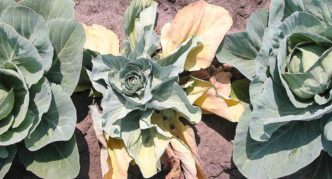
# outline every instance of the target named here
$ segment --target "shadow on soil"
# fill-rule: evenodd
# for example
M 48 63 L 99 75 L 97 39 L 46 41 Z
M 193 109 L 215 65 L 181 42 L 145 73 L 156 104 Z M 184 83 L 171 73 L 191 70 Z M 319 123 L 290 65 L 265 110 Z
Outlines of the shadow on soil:
M 237 123 L 233 123 L 219 117 L 211 114 L 212 115 L 203 115 L 202 120 L 205 124 L 225 138 L 226 140 L 230 141 L 234 139 L 236 126 Z M 199 144 L 199 140 L 197 143 Z

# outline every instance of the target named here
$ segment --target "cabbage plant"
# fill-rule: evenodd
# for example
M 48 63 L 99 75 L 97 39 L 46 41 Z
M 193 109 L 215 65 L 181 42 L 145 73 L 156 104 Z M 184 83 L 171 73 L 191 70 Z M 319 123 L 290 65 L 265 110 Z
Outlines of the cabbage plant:
M 74 134 L 76 119 L 76 110 L 70 97 L 78 83 L 82 62 L 84 35 L 83 27 L 74 20 L 74 2 L 70 0 L 59 1 L 55 0 L 44 1 L 40 0 L 26 0 L 17 2 L 13 0 L 0 0 L 0 178 L 3 178 L 8 171 L 16 154 L 27 169 L 42 178 L 73 178 L 77 176 L 79 171 L 79 156 Z
M 332 175 L 331 171 L 332 157 L 332 72 L 332 13 L 332 2 L 327 0 L 272 0 L 269 11 L 263 10 L 258 11 L 251 16 L 248 22 L 246 31 L 228 35 L 219 48 L 217 56 L 220 62 L 231 64 L 239 70 L 251 81 L 250 88 L 250 98 L 251 104 L 241 118 L 236 132 L 234 154 L 234 162 L 245 176 L 249 178 L 277 178 L 292 174 L 311 163 L 324 151 L 329 155 L 322 154 L 323 159 L 318 159 L 313 172 L 309 178 L 327 178 Z M 308 172 L 300 172 L 297 176 L 304 177 Z
M 181 120 L 183 120 L 194 124 L 199 122 L 201 118 L 201 112 L 199 108 L 192 105 L 189 101 L 185 92 L 178 83 L 179 74 L 184 71 L 184 66 L 189 52 L 201 45 L 201 41 L 198 37 L 194 36 L 182 43 L 179 47 L 166 57 L 162 57 L 158 55 L 159 43 L 159 38 L 154 31 L 154 24 L 156 19 L 157 3 L 154 1 L 144 1 L 134 0 L 125 13 L 124 28 L 126 38 L 124 48 L 122 54 L 108 54 L 98 55 L 92 62 L 92 71 L 88 71 L 90 78 L 95 89 L 103 95 L 101 103 L 102 113 L 101 117 L 93 116 L 98 122 L 100 127 L 106 135 L 106 139 L 110 137 L 113 142 L 116 138 L 122 140 L 127 152 L 139 167 L 144 177 L 147 178 L 156 174 L 160 169 L 160 158 L 171 142 L 182 145 L 188 151 L 185 141 L 181 140 L 180 133 L 176 136 L 177 127 Z M 110 155 L 112 162 L 116 160 L 118 150 L 113 150 L 112 145 L 116 144 L 112 142 L 109 146 Z M 97 49 L 97 46 L 89 46 L 93 49 Z M 116 178 L 116 172 L 111 175 Z M 192 161 L 193 166 L 196 161 Z M 92 32 L 86 31 L 91 34 Z

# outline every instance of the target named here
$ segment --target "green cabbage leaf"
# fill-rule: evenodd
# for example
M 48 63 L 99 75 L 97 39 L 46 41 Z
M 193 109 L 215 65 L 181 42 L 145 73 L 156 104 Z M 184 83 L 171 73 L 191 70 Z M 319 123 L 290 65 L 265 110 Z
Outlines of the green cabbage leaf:
M 14 0 L 0 0 L 0 178 L 3 178 L 10 168 L 13 159 L 17 152 L 21 161 L 27 169 L 42 178 L 73 178 L 77 176 L 79 171 L 79 157 L 74 135 L 76 120 L 76 109 L 70 97 L 76 86 L 82 66 L 83 45 L 85 37 L 83 28 L 74 18 L 74 2 L 70 0 L 59 1 L 55 0 L 44 1 L 40 0 L 26 0 L 18 2 Z
M 240 120 L 234 144 L 234 161 L 244 175 L 249 178 L 277 178 L 292 174 L 313 162 L 323 151 L 329 154 L 324 157 L 331 161 L 332 127 L 331 121 L 332 115 L 332 22 L 332 2 L 325 0 L 272 0 L 269 10 L 259 10 L 249 18 L 246 31 L 227 35 L 224 41 L 219 47 L 217 57 L 220 62 L 230 64 L 251 80 L 250 89 L 250 104 Z M 320 165 L 326 165 L 320 171 L 322 175 L 329 174 L 330 163 L 324 159 Z

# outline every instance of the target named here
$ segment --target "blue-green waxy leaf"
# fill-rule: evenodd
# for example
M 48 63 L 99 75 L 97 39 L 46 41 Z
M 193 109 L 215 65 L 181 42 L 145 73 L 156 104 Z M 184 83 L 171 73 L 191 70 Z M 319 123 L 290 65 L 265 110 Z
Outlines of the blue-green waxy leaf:
M 164 83 L 166 84 L 160 86 L 159 90 L 157 90 L 154 94 L 154 101 L 152 101 L 149 107 L 154 109 L 161 110 L 168 109 L 172 109 L 178 112 L 183 114 L 190 122 L 194 123 L 198 123 L 201 119 L 201 113 L 200 108 L 192 106 L 187 97 L 186 94 L 178 84 L 174 84 L 174 82 L 170 82 L 172 83 Z
M 325 136 L 326 135 L 322 135 L 322 142 L 324 150 L 331 158 L 332 156 L 332 141 L 327 140 Z
M 8 131 L 11 127 L 15 120 L 15 117 L 12 115 L 8 115 L 8 116 L 0 121 L 0 135 L 1 135 Z
M 317 45 L 318 49 L 321 45 L 321 47 L 326 47 L 328 48 L 332 43 L 332 39 L 331 41 L 330 37 L 315 33 L 316 32 L 297 32 L 291 34 L 288 39 L 289 46 L 293 49 L 291 52 L 291 53 L 293 52 L 295 47 L 303 45 L 305 45 L 301 43 L 310 42 L 311 42 L 311 45 L 317 44 L 318 46 Z M 323 32 L 325 33 L 328 29 L 327 29 Z
M 255 62 L 254 60 L 258 54 L 260 49 L 264 43 L 262 42 L 265 29 L 267 26 L 268 16 L 268 12 L 264 10 L 261 10 L 254 13 L 249 19 L 247 28 L 246 32 L 242 32 L 230 34 L 225 36 L 225 38 L 223 42 L 220 46 L 217 52 L 217 59 L 222 63 L 226 63 L 231 65 L 236 68 L 249 79 L 252 80 L 252 78 L 255 74 Z
M 8 154 L 7 157 L 3 158 L 0 158 L 0 178 L 4 178 L 6 174 L 9 170 L 12 164 L 12 162 L 16 154 L 17 150 L 16 146 L 15 145 L 11 145 L 13 146 L 4 147 Z
M 290 73 L 283 74 L 284 79 L 286 80 L 290 88 L 296 96 L 303 99 L 307 99 L 312 98 L 317 94 L 321 94 L 328 90 L 331 80 L 330 75 L 323 75 L 326 74 L 332 74 L 332 67 L 328 64 L 332 64 L 332 55 L 331 51 L 332 49 L 326 51 L 322 56 L 317 58 L 316 62 L 312 65 L 311 64 L 310 69 L 309 69 L 303 72 L 302 73 L 298 71 L 296 74 Z M 314 59 L 314 57 L 313 57 L 309 57 L 307 58 Z
M 139 20 L 135 20 L 135 29 L 132 35 L 136 35 L 136 39 L 131 39 L 137 41 L 134 43 L 134 48 L 128 56 L 132 59 L 145 58 L 151 58 L 151 56 L 159 46 L 159 38 L 157 34 L 155 33 L 154 28 L 154 24 L 156 20 L 157 7 L 157 3 L 153 1 L 150 6 L 145 9 L 141 12 L 139 16 Z
M 4 159 L 8 157 L 9 156 L 9 152 L 5 146 L 1 146 L 0 149 L 0 159 Z
M 0 16 L 1 14 L 6 8 L 10 6 L 14 6 L 16 4 L 15 1 L 16 0 L 0 0 Z
M 268 24 L 271 26 L 275 26 L 277 25 L 283 20 L 292 14 L 297 11 L 301 11 L 300 12 L 304 10 L 304 7 L 303 0 L 293 0 L 289 1 L 285 0 L 280 1 L 278 0 L 272 0 L 271 2 L 269 16 L 269 20 Z
M 83 44 L 85 40 L 83 26 L 75 20 L 74 1 L 70 0 L 24 0 L 20 1 L 10 0 L 0 0 L 0 147 L 0 178 L 4 178 L 16 153 L 16 145 L 20 149 L 20 158 L 27 168 L 39 177 L 44 178 L 75 178 L 79 172 L 79 159 L 77 145 L 73 135 L 76 121 L 76 111 L 70 97 L 76 87 L 81 70 L 83 50 Z
M 47 21 L 58 18 L 70 19 L 74 19 L 75 17 L 74 4 L 75 6 L 74 1 L 70 0 L 60 0 L 62 1 L 56 0 L 46 0 L 48 1 L 42 0 L 24 0 L 18 3 L 20 4 L 20 5 L 28 7 L 32 9 L 42 16 Z
M 26 83 L 30 86 L 38 82 L 41 77 L 42 77 L 43 73 L 42 60 L 38 53 L 37 49 L 32 45 L 30 41 L 26 39 L 16 32 L 14 28 L 7 24 L 0 22 L 0 67 L 7 61 L 12 62 L 17 65 L 17 66 L 24 76 Z
M 2 120 L 8 116 L 11 113 L 14 106 L 15 99 L 14 95 L 14 91 L 12 88 L 10 91 L 6 92 L 0 100 L 0 119 Z M 0 85 L 0 97 L 2 92 L 1 87 L 1 83 Z
M 31 151 L 35 151 L 53 142 L 60 141 L 66 141 L 70 139 L 74 132 L 75 128 L 76 118 L 77 120 L 76 114 L 76 110 L 71 100 L 70 96 L 62 91 L 61 86 L 57 85 L 51 85 L 52 93 L 52 100 L 50 106 L 48 110 L 42 117 L 40 122 L 36 128 L 25 140 L 25 144 L 27 148 Z
M 309 3 L 305 3 L 306 11 L 318 18 L 325 24 L 327 25 L 331 25 L 332 23 L 332 19 L 331 15 L 332 5 L 331 1 L 327 0 L 312 0 L 310 1 L 306 1 Z
M 193 36 L 193 37 L 182 43 L 178 49 L 173 53 L 168 56 L 157 61 L 157 63 L 164 67 L 171 68 L 172 68 L 172 70 L 168 77 L 179 76 L 177 75 L 184 71 L 184 68 L 186 60 L 190 52 L 191 51 L 197 48 L 202 47 L 202 42 L 199 37 Z
M 14 99 L 14 105 L 11 111 L 11 115 L 13 115 L 15 119 L 12 125 L 14 125 L 11 127 L 15 128 L 19 126 L 24 120 L 26 118 L 26 114 L 28 110 L 29 100 L 29 93 L 22 74 L 20 73 L 18 68 L 14 65 L 10 63 L 6 63 L 3 65 L 7 68 L 13 68 L 11 69 L 0 69 L 0 80 L 3 84 L 4 85 L 11 87 L 13 89 Z M 5 111 L 5 108 L 1 109 Z M 9 102 L 7 105 L 10 104 Z
M 126 117 L 133 109 L 131 109 L 126 107 L 125 108 L 123 103 L 119 100 L 117 96 L 113 91 L 112 89 L 107 89 L 102 100 L 101 105 L 103 109 L 102 123 L 103 129 L 106 133 L 112 137 L 120 137 L 120 127 L 121 127 L 117 122 L 117 121 Z
M 106 91 L 106 87 L 102 84 L 105 84 L 104 81 L 101 80 L 97 81 L 93 81 L 92 72 L 86 69 L 83 70 L 86 70 L 86 75 L 87 73 L 88 79 L 89 79 L 91 83 L 93 88 L 98 92 L 102 94 L 104 94 Z M 77 88 L 81 88 L 79 87 L 76 88 L 76 89 L 75 93 L 78 89 Z M 89 89 L 91 88 L 90 86 Z
M 324 127 L 324 135 L 327 140 L 332 142 L 332 115 Z
M 153 74 L 154 78 L 152 79 L 151 86 L 152 91 L 153 91 L 159 88 L 160 86 L 169 81 L 173 81 L 175 82 L 178 80 L 178 76 L 173 74 L 175 73 L 173 72 L 178 71 L 178 72 L 181 70 L 178 70 L 172 66 L 161 66 L 157 63 L 153 63 Z
M 92 61 L 93 65 L 91 77 L 92 77 L 92 80 L 98 83 L 99 80 L 103 80 L 104 84 L 110 85 L 109 78 L 109 73 L 111 74 L 115 72 L 120 70 L 124 65 L 130 61 L 128 58 L 121 56 L 114 56 L 110 54 L 111 55 L 105 55 L 99 56 L 95 59 Z M 99 89 L 97 86 L 96 89 Z M 113 82 L 116 83 L 116 81 Z
M 47 71 L 50 69 L 52 63 L 53 53 L 53 48 L 49 36 L 48 26 L 42 16 L 38 15 L 36 12 L 26 7 L 18 6 L 16 7 L 10 7 L 5 10 L 2 14 L 0 20 L 14 27 L 17 32 L 24 37 L 30 41 L 37 49 L 39 53 L 42 58 L 42 62 L 44 70 Z
M 128 63 L 119 71 L 113 74 L 109 74 L 109 80 L 111 84 L 112 82 L 112 87 L 120 93 L 124 94 L 123 96 L 129 101 L 140 106 L 145 104 L 152 99 L 151 88 L 151 78 L 153 78 L 153 69 L 154 71 L 153 64 L 154 62 L 149 59 L 140 58 Z M 120 83 L 114 83 L 118 78 Z
M 51 87 L 48 81 L 44 76 L 37 84 L 33 85 L 30 89 L 30 97 L 31 97 L 29 109 L 34 113 L 36 118 L 35 119 L 33 125 L 30 130 L 29 135 L 33 132 L 41 121 L 42 120 L 42 116 L 49 110 L 52 98 L 52 94 Z
M 281 22 L 286 18 L 293 14 L 295 12 L 307 12 L 314 15 L 316 17 L 320 19 L 325 25 L 331 24 L 331 15 L 332 3 L 328 0 L 293 0 L 289 1 L 285 0 L 280 1 L 278 0 L 272 0 L 270 6 L 269 25 L 272 26 L 278 25 Z
M 175 50 L 174 53 L 173 53 L 168 56 L 157 61 L 157 63 L 161 65 L 162 67 L 171 68 L 172 70 L 170 74 L 169 73 L 169 77 L 178 76 L 178 74 L 179 74 L 184 71 L 185 64 L 190 51 L 194 50 L 194 49 L 202 47 L 203 44 L 200 38 L 195 36 L 194 36 L 189 39 L 181 44 L 180 47 Z
M 297 60 L 289 60 L 292 62 L 285 61 L 287 60 L 292 58 L 286 56 L 285 52 L 287 48 L 287 42 L 288 41 L 284 40 L 278 44 L 280 45 L 279 49 L 279 53 L 277 59 L 281 61 L 278 62 L 278 68 L 274 68 L 272 67 L 270 68 L 271 74 L 273 71 L 275 80 L 277 82 L 281 81 L 281 83 L 284 87 L 282 88 L 285 90 L 286 94 L 290 101 L 294 106 L 295 108 L 299 108 L 299 110 L 306 108 L 311 105 L 312 105 L 314 101 L 312 100 L 306 100 L 305 98 L 298 96 L 294 93 L 294 90 L 302 89 L 294 83 L 287 83 L 287 81 L 292 81 L 292 77 L 290 76 L 297 77 L 309 76 L 307 75 L 301 75 L 301 73 L 300 72 L 290 73 L 291 69 L 290 68 L 290 64 Z M 284 58 L 286 58 L 286 60 L 284 61 L 280 60 Z M 276 63 L 272 65 L 276 67 Z
M 265 11 L 259 11 L 251 16 L 247 28 L 258 29 L 250 33 L 242 32 L 228 35 L 218 51 L 217 58 L 224 63 L 229 63 L 251 80 L 249 89 L 251 109 L 247 109 L 239 122 L 234 144 L 234 161 L 241 172 L 248 178 L 279 178 L 288 175 L 292 178 L 330 178 L 330 161 L 332 153 L 331 129 L 332 99 L 332 86 L 331 79 L 332 73 L 330 51 L 331 53 L 331 18 L 332 2 L 325 0 L 272 0 L 269 12 L 261 13 Z M 320 158 L 316 160 L 315 170 L 310 171 L 305 167 L 317 159 L 323 150 L 324 161 Z M 257 43 L 242 43 L 245 42 L 253 42 L 253 39 L 258 39 Z M 233 51 L 227 51 L 228 47 L 232 47 Z M 263 26 L 261 22 L 266 22 Z
M 74 178 L 78 175 L 80 167 L 79 158 L 79 154 L 76 142 L 74 135 L 70 140 L 66 141 L 59 142 L 55 142 L 48 145 L 37 151 L 33 152 L 29 151 L 22 145 L 18 148 L 18 153 L 22 162 L 28 171 L 32 172 L 41 178 L 50 178 L 59 179 L 70 178 Z
M 85 39 L 84 30 L 81 24 L 74 20 L 69 20 L 58 18 L 60 19 L 54 19 L 49 21 L 48 24 L 50 32 L 50 38 L 55 51 L 53 59 L 52 66 L 47 75 L 48 80 L 52 83 L 61 84 L 63 91 L 69 95 L 73 93 L 79 80 L 79 78 L 82 66 L 83 50 L 83 46 Z
M 324 133 L 322 140 L 324 149 L 328 154 L 328 155 L 332 157 L 332 114 L 330 115 L 325 117 L 326 121 L 322 122 L 323 126 L 323 135 Z
M 28 135 L 30 127 L 32 126 L 34 119 L 35 118 L 33 113 L 30 111 L 28 111 L 24 120 L 17 128 L 13 128 L 0 135 L 0 145 L 2 146 L 6 146 L 10 145 L 15 144 L 21 141 Z
M 279 30 L 280 29 L 282 33 L 281 35 L 284 36 L 289 35 L 293 33 L 302 32 L 315 32 L 317 33 L 322 31 L 323 30 L 323 26 L 321 22 L 319 19 L 312 15 L 308 13 L 302 12 L 295 12 L 284 20 L 279 26 Z
M 159 39 L 157 35 L 156 35 L 154 31 L 153 26 L 149 26 L 149 27 L 144 28 L 144 34 L 141 36 L 143 36 L 138 43 L 133 52 L 130 53 L 128 57 L 132 59 L 145 58 L 151 58 L 151 54 L 152 56 L 153 54 L 158 47 L 159 43 Z
M 314 105 L 307 108 L 297 108 L 292 105 L 287 97 L 286 93 L 281 87 L 277 85 L 269 78 L 265 82 L 264 84 L 253 82 L 250 91 L 251 95 L 251 100 L 254 107 L 251 116 L 250 133 L 252 138 L 259 141 L 265 141 L 269 140 L 272 134 L 280 127 L 286 123 L 294 121 L 307 121 L 320 119 L 324 114 L 332 112 L 332 106 L 318 106 Z M 253 85 L 263 86 L 263 90 L 253 86 Z M 256 90 L 257 96 L 252 95 Z
M 323 32 L 323 27 L 321 22 L 315 17 L 310 14 L 303 12 L 295 12 L 284 20 L 283 22 L 279 24 L 278 28 L 275 29 L 273 35 L 269 36 L 272 39 L 269 39 L 270 52 L 270 56 L 268 59 L 268 63 L 271 76 L 275 79 L 281 74 L 278 70 L 286 65 L 287 54 L 288 50 L 290 50 L 287 46 L 287 38 L 291 35 L 295 33 L 308 32 L 318 33 Z
M 152 0 L 143 0 L 145 1 L 138 0 L 134 0 L 130 5 L 126 11 L 124 17 L 124 22 L 123 24 L 124 30 L 126 37 L 127 42 L 126 43 L 127 49 L 125 49 L 125 54 L 128 55 L 135 50 L 136 46 L 140 41 L 144 43 L 144 46 L 148 45 L 152 42 L 153 43 L 150 38 L 147 39 L 147 43 L 143 42 L 144 38 L 143 34 L 145 33 L 145 27 L 149 28 L 151 29 L 146 29 L 152 33 L 147 33 L 153 35 L 154 35 L 152 31 L 153 27 L 155 22 L 156 16 L 157 3 Z M 144 18 L 140 18 L 142 13 Z M 138 48 L 146 48 L 142 46 Z M 149 47 L 147 46 L 147 48 L 151 48 Z
M 242 174 L 249 178 L 277 178 L 291 174 L 304 167 L 309 164 L 317 158 L 321 152 L 322 148 L 320 124 L 320 120 L 316 120 L 308 122 L 300 122 L 290 123 L 282 127 L 275 132 L 267 142 L 258 142 L 250 138 L 249 132 L 250 114 L 249 108 L 245 111 L 236 130 L 236 136 L 234 142 L 234 148 L 233 159 Z

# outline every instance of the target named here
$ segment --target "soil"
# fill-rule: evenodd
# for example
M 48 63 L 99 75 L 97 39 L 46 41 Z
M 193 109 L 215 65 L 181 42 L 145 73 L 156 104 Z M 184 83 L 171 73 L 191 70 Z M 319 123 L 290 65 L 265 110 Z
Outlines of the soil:
M 130 0 L 75 0 L 76 6 L 76 18 L 80 21 L 89 25 L 93 24 L 97 24 L 102 25 L 115 32 L 119 37 L 122 42 L 124 35 L 122 28 L 123 16 L 126 9 L 129 6 Z M 230 13 L 233 19 L 233 25 L 230 32 L 242 31 L 245 27 L 247 19 L 252 13 L 259 9 L 263 8 L 267 8 L 269 6 L 270 0 L 205 0 L 210 3 L 221 6 L 227 9 Z M 181 9 L 190 3 L 197 1 L 198 0 L 156 0 L 159 4 L 158 9 L 158 16 L 156 28 L 156 31 L 159 32 L 165 23 L 171 21 L 174 17 L 177 11 Z
M 227 121 L 219 117 L 212 115 L 204 115 L 201 123 L 197 124 L 194 128 L 197 132 L 196 138 L 200 155 L 206 172 L 209 179 L 229 179 L 227 178 L 237 179 L 244 178 L 239 172 L 234 165 L 231 158 L 232 154 L 232 141 L 234 137 L 236 124 Z M 75 132 L 80 154 L 81 171 L 78 178 L 83 179 L 87 178 L 96 179 L 101 178 L 101 173 L 99 156 L 100 152 L 100 147 L 96 139 L 90 118 L 86 117 L 88 112 L 88 105 L 91 104 L 91 99 L 88 101 L 88 92 L 81 92 L 83 93 L 74 94 L 72 98 L 77 109 L 78 120 L 77 127 Z M 122 30 L 123 15 L 127 6 L 129 5 L 130 0 L 75 0 L 76 6 L 76 18 L 81 22 L 88 24 L 100 24 L 114 31 L 122 41 L 124 37 Z M 259 9 L 268 7 L 270 0 L 206 0 L 210 3 L 222 6 L 228 10 L 233 18 L 234 23 L 231 32 L 235 32 L 244 30 L 247 19 L 253 12 Z M 156 31 L 159 32 L 163 25 L 167 22 L 173 19 L 177 11 L 195 0 L 158 0 L 159 4 L 158 9 L 158 18 L 156 27 Z M 18 162 L 14 162 L 13 167 L 5 178 L 38 178 L 29 172 L 25 171 L 24 167 Z M 136 167 L 130 169 L 129 174 L 129 178 L 137 179 L 142 177 L 139 173 Z M 163 178 L 157 176 L 156 178 Z

